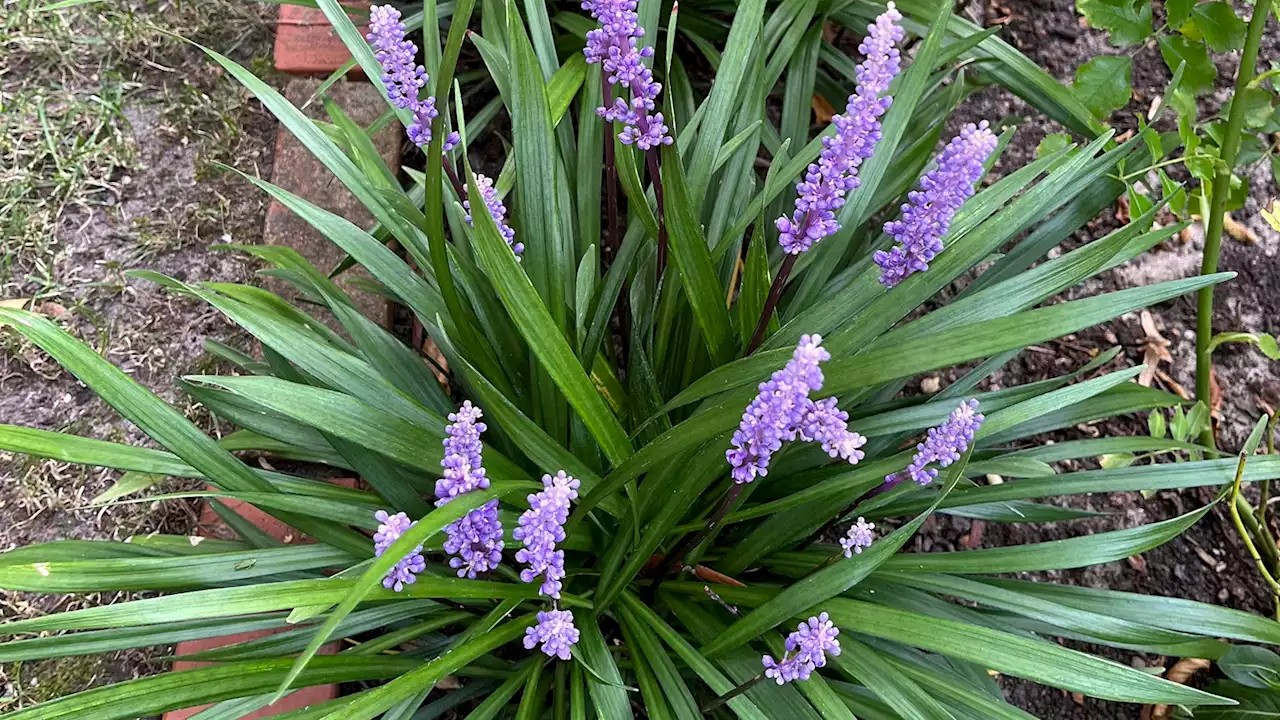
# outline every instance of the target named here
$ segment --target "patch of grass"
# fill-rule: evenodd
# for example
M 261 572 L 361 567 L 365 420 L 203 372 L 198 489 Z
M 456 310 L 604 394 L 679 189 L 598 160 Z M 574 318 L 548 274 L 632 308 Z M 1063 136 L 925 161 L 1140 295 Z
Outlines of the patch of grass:
M 66 239 L 103 212 L 118 216 L 140 164 L 161 159 L 143 157 L 136 132 L 161 132 L 194 151 L 197 180 L 213 176 L 215 163 L 234 164 L 244 134 L 240 123 L 248 97 L 239 85 L 217 75 L 182 36 L 231 54 L 264 25 L 269 10 L 259 4 L 237 0 L 102 0 L 50 12 L 40 10 L 48 0 L 6 0 L 0 19 L 0 199 L 0 298 L 31 297 L 40 300 L 64 295 L 72 279 L 60 277 L 59 261 Z M 215 192 L 202 194 L 198 202 L 145 209 L 135 229 L 142 256 L 169 249 L 201 235 L 200 230 L 218 226 L 228 215 L 227 201 Z M 137 113 L 126 109 L 152 105 L 161 122 L 135 127 Z M 256 57 L 250 65 L 264 66 Z
M 0 711 L 15 709 L 62 697 L 95 686 L 108 671 L 108 655 L 103 655 L 66 657 L 40 661 L 17 662 L 6 666 L 4 692 L 0 697 Z

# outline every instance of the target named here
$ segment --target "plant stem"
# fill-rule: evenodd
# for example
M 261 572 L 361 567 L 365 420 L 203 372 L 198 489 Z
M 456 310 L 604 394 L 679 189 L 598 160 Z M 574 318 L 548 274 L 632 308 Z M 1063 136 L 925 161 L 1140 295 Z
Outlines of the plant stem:
M 658 233 L 657 266 L 657 280 L 661 279 L 665 268 L 668 245 L 668 238 L 665 223 L 664 193 L 660 175 L 660 171 L 657 150 L 651 149 L 645 152 L 648 171 L 653 185 L 657 208 Z
M 611 259 L 616 258 L 619 248 L 618 181 L 612 123 L 606 122 L 606 132 L 604 137 L 606 189 L 606 212 L 608 223 L 608 233 L 607 240 Z M 604 107 L 612 106 L 612 87 L 607 83 L 602 86 Z
M 448 162 L 446 157 L 442 156 L 442 163 L 444 171 L 451 183 L 460 201 L 467 199 L 467 192 L 465 187 L 462 183 L 452 163 Z
M 762 342 L 770 320 L 774 312 L 786 282 L 795 264 L 798 255 L 792 254 L 787 254 L 782 265 L 772 283 L 759 320 L 744 355 L 750 355 L 757 349 Z
M 1277 619 L 1280 619 L 1280 585 L 1273 576 L 1260 554 L 1251 536 L 1251 532 L 1257 532 L 1256 521 L 1248 504 L 1239 493 L 1247 456 L 1242 453 L 1239 458 L 1237 469 L 1233 482 L 1228 508 L 1238 532 L 1259 572 L 1272 589 L 1276 604 Z M 1246 517 L 1253 523 L 1253 528 L 1246 529 Z
M 746 484 L 735 482 L 726 494 L 703 529 L 695 533 L 686 534 L 684 538 L 665 555 L 663 561 L 655 573 L 653 583 L 649 589 L 649 595 L 654 595 L 666 574 L 681 561 L 687 552 L 695 547 L 722 521 L 745 488 Z
M 1240 145 L 1246 104 L 1242 102 L 1232 102 L 1223 143 L 1221 147 L 1221 164 L 1216 173 L 1213 183 L 1210 209 L 1201 269 L 1201 276 L 1217 272 L 1224 224 L 1224 212 L 1229 193 L 1232 172 Z M 1213 286 L 1208 286 L 1199 291 L 1198 298 L 1196 344 L 1196 398 L 1211 409 L 1211 355 L 1208 347 L 1212 334 Z M 1254 76 L 1260 44 L 1271 6 L 1272 0 L 1260 0 L 1255 6 L 1248 28 L 1246 40 L 1235 82 L 1234 97 L 1241 99 Z M 1201 444 L 1216 448 L 1212 422 L 1201 434 Z
M 1261 481 L 1260 499 L 1258 509 L 1258 521 L 1260 526 L 1270 532 L 1267 520 L 1267 514 L 1271 491 L 1271 480 L 1265 480 Z M 1271 455 L 1275 454 L 1275 434 L 1277 419 L 1280 418 L 1280 413 L 1271 412 L 1266 428 L 1266 454 Z
M 761 672 L 734 688 L 726 694 L 719 697 L 701 709 L 701 714 L 705 714 L 715 709 L 746 692 L 753 686 L 766 676 Z

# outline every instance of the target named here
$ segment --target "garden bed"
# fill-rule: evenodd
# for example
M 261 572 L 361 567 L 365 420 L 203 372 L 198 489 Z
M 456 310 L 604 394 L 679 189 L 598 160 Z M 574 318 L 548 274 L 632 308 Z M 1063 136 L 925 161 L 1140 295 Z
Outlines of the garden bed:
M 46 300 L 82 317 L 72 324 L 136 378 L 172 402 L 180 399 L 170 380 L 207 362 L 200 345 L 205 336 L 226 340 L 227 325 L 207 307 L 118 276 L 121 267 L 151 267 L 187 280 L 246 281 L 252 269 L 236 256 L 205 253 L 222 234 L 237 242 L 255 243 L 261 226 L 263 198 L 244 183 L 200 176 L 201 156 L 220 135 L 200 135 L 201 119 L 171 120 L 168 114 L 224 92 L 226 83 L 193 51 L 174 55 L 121 56 L 117 72 L 131 77 L 119 117 L 111 121 L 134 156 L 112 166 L 102 179 L 114 189 L 110 208 L 72 203 L 46 228 L 56 240 L 53 250 L 19 248 L 17 269 L 5 278 L 6 298 L 44 288 L 25 279 L 49 256 L 60 288 Z M 4 549 L 56 538 L 118 538 L 141 532 L 189 533 L 195 518 L 188 504 L 123 505 L 103 514 L 72 509 L 111 484 L 115 474 L 92 474 L 53 463 L 25 464 L 0 456 L 0 519 Z M 1264 614 L 1274 609 L 1267 588 L 1255 572 L 1223 510 L 1217 509 L 1184 535 L 1139 557 L 1082 570 L 1043 574 L 1045 580 L 1193 599 Z M 144 445 L 144 437 L 31 347 L 13 345 L 0 352 L 0 415 L 8 422 Z M 1109 514 L 1104 518 L 1047 525 L 978 524 L 949 516 L 932 517 L 913 541 L 916 552 L 1034 543 L 1141 525 L 1181 514 L 1212 499 L 1209 490 L 1092 496 L 1076 506 Z M 1218 289 L 1216 329 L 1275 333 L 1280 312 L 1280 238 L 1256 217 L 1260 205 L 1276 193 L 1268 168 L 1262 167 L 1245 208 L 1235 214 L 1258 238 L 1250 245 L 1230 238 L 1224 242 L 1221 269 L 1238 272 L 1240 277 Z M 966 11 L 978 23 L 1008 22 L 1002 36 L 1061 80 L 1069 81 L 1077 65 L 1099 54 L 1112 53 L 1099 33 L 1079 27 L 1071 0 L 1022 0 L 1006 4 L 973 2 Z M 1124 350 L 1108 369 L 1140 364 L 1149 338 L 1140 316 L 1134 316 L 1025 351 L 991 380 L 1003 388 L 1056 376 L 1087 362 L 1093 353 L 1120 343 Z M 1222 391 L 1220 446 L 1237 449 L 1260 412 L 1258 402 L 1280 403 L 1280 380 L 1261 354 L 1229 345 L 1217 354 L 1217 378 Z M 1196 274 L 1200 260 L 1195 232 L 1068 293 L 1068 299 Z M 991 87 L 961 106 L 954 123 L 1014 116 L 1028 117 L 996 170 L 1024 166 L 1046 134 L 1060 130 L 1003 90 Z M 1040 718 L 1136 718 L 1139 708 L 1086 699 L 1030 683 L 1007 681 L 1009 699 Z M 1185 389 L 1194 387 L 1194 299 L 1187 296 L 1152 310 L 1151 321 L 1168 344 L 1171 361 L 1160 368 Z M 255 103 L 240 103 L 230 115 L 239 132 L 233 162 L 256 175 L 268 174 L 273 127 Z M 1144 112 L 1169 79 L 1158 53 L 1148 47 L 1136 56 L 1134 112 Z M 104 679 L 118 680 L 151 671 L 144 653 L 132 652 L 113 660 L 108 669 L 49 692 L 58 696 Z M 270 35 L 255 23 L 231 43 L 214 27 L 189 33 L 199 41 L 221 38 L 241 61 L 264 54 Z M 1056 432 L 1054 440 L 1145 432 L 1145 418 Z M 172 97 L 174 75 L 152 67 L 176 62 L 208 71 L 187 76 L 200 95 Z M 5 669 L 18 702 L 52 696 L 26 691 L 30 670 Z M 478 169 L 496 175 L 500 144 L 473 149 Z M 39 605 L 27 610 L 22 594 L 6 594 L 6 619 L 53 608 Z M 1122 224 L 1109 212 L 1092 221 L 1087 232 L 1095 238 Z M 1102 653 L 1126 664 L 1150 665 L 1162 659 L 1102 649 Z M 4 76 L 5 84 L 47 71 L 37 64 L 19 65 Z M 154 228 L 174 209 L 195 206 L 195 219 Z M 201 215 L 213 196 L 228 200 L 220 216 Z M 1270 37 L 1262 57 L 1276 57 L 1280 38 Z M 1220 66 L 1219 87 L 1228 86 L 1231 64 Z M 1059 470 L 1085 469 L 1081 462 Z

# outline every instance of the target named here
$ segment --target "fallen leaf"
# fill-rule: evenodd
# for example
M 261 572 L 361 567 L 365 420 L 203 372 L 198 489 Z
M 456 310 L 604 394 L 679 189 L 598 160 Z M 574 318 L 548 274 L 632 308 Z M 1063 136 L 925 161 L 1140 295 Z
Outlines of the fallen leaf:
M 31 298 L 14 298 L 12 299 L 0 299 L 0 308 L 15 309 L 21 310 L 30 302 Z
M 1211 365 L 1210 370 L 1210 400 L 1209 405 L 1211 418 L 1220 422 L 1223 417 L 1221 411 L 1223 398 L 1221 388 L 1216 378 L 1216 374 Z
M 67 310 L 63 305 L 53 302 L 43 302 L 38 308 L 38 313 L 54 319 L 59 318 L 66 314 Z
M 1142 328 L 1145 334 L 1143 342 L 1143 361 L 1146 366 L 1137 379 L 1138 384 L 1144 387 L 1150 387 L 1161 363 L 1172 363 L 1172 356 L 1168 350 L 1170 342 L 1161 335 L 1156 325 L 1154 318 L 1149 311 L 1143 310 L 1140 315 Z
M 741 587 L 746 587 L 745 584 L 729 576 L 702 565 L 696 565 L 694 568 L 694 574 L 697 578 L 706 582 L 711 582 L 719 584 Z
M 1272 199 L 1270 212 L 1265 208 L 1261 209 L 1260 213 L 1264 220 L 1276 231 L 1280 233 L 1280 200 Z
M 1131 217 L 1130 212 L 1130 204 L 1127 194 L 1119 197 L 1116 202 L 1115 219 L 1122 224 L 1126 224 L 1130 222 Z
M 814 94 L 812 98 L 811 102 L 818 124 L 825 125 L 830 123 L 836 112 L 832 105 L 821 94 Z
M 1250 244 L 1257 244 L 1260 240 L 1256 233 L 1242 223 L 1234 219 L 1230 213 L 1226 212 L 1224 215 L 1224 230 L 1238 241 Z
M 1208 669 L 1211 664 L 1209 660 L 1198 658 L 1185 658 L 1180 660 L 1166 673 L 1166 677 L 1169 681 L 1181 684 L 1185 684 L 1197 672 Z M 1144 707 L 1144 717 L 1148 717 L 1152 720 L 1167 720 L 1171 711 L 1171 705 L 1155 705 L 1151 707 L 1149 715 Z
M 462 685 L 458 677 L 453 675 L 447 675 L 438 681 L 435 686 L 437 689 L 444 690 L 455 690 L 461 688 Z
M 1183 386 L 1162 370 L 1156 370 L 1156 377 L 1182 399 L 1188 402 L 1192 400 L 1192 396 Z

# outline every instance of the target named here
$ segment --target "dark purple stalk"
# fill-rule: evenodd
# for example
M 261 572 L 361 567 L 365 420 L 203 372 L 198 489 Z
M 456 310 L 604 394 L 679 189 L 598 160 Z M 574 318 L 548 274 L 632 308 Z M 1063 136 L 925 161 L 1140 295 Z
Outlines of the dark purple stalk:
M 665 268 L 668 242 L 668 238 L 665 223 L 665 212 L 663 186 L 661 181 L 659 163 L 656 151 L 652 149 L 646 152 L 646 160 L 649 173 L 654 187 L 657 209 L 658 233 L 657 268 L 657 277 L 660 281 Z
M 746 692 L 766 676 L 762 672 L 745 681 L 724 695 L 720 696 L 700 710 L 704 715 Z
M 773 281 L 759 320 L 744 355 L 750 355 L 759 347 L 762 342 L 770 320 L 779 301 L 786 282 L 799 255 L 787 254 L 779 271 Z
M 467 195 L 466 189 L 452 164 L 448 162 L 446 158 L 442 156 L 442 166 L 452 185 L 459 199 L 466 199 Z
M 670 551 L 665 555 L 661 564 L 655 572 L 653 584 L 649 587 L 649 596 L 655 595 L 664 577 L 674 568 L 681 563 L 684 556 L 712 532 L 724 518 L 728 514 L 729 510 L 745 488 L 745 484 L 734 483 L 725 496 L 703 529 L 695 533 L 688 534 Z
M 607 231 L 606 243 L 610 262 L 616 261 L 620 248 L 620 218 L 618 208 L 618 183 L 613 128 L 613 124 L 606 122 L 608 131 L 604 136 Z M 620 363 L 627 364 L 629 356 L 630 327 L 626 289 L 627 285 L 624 281 L 623 291 L 619 296 L 615 310 L 619 319 L 621 342 Z M 602 86 L 602 96 L 605 107 L 612 106 L 612 86 L 606 82 Z M 606 254 L 601 252 L 602 259 Z
M 604 139 L 605 151 L 606 212 L 608 224 L 608 233 L 607 240 L 611 261 L 619 251 L 619 222 L 617 190 L 618 186 L 613 130 L 612 123 L 607 123 L 608 129 Z M 607 83 L 602 86 L 604 107 L 610 107 L 613 101 L 612 92 L 612 87 Z

